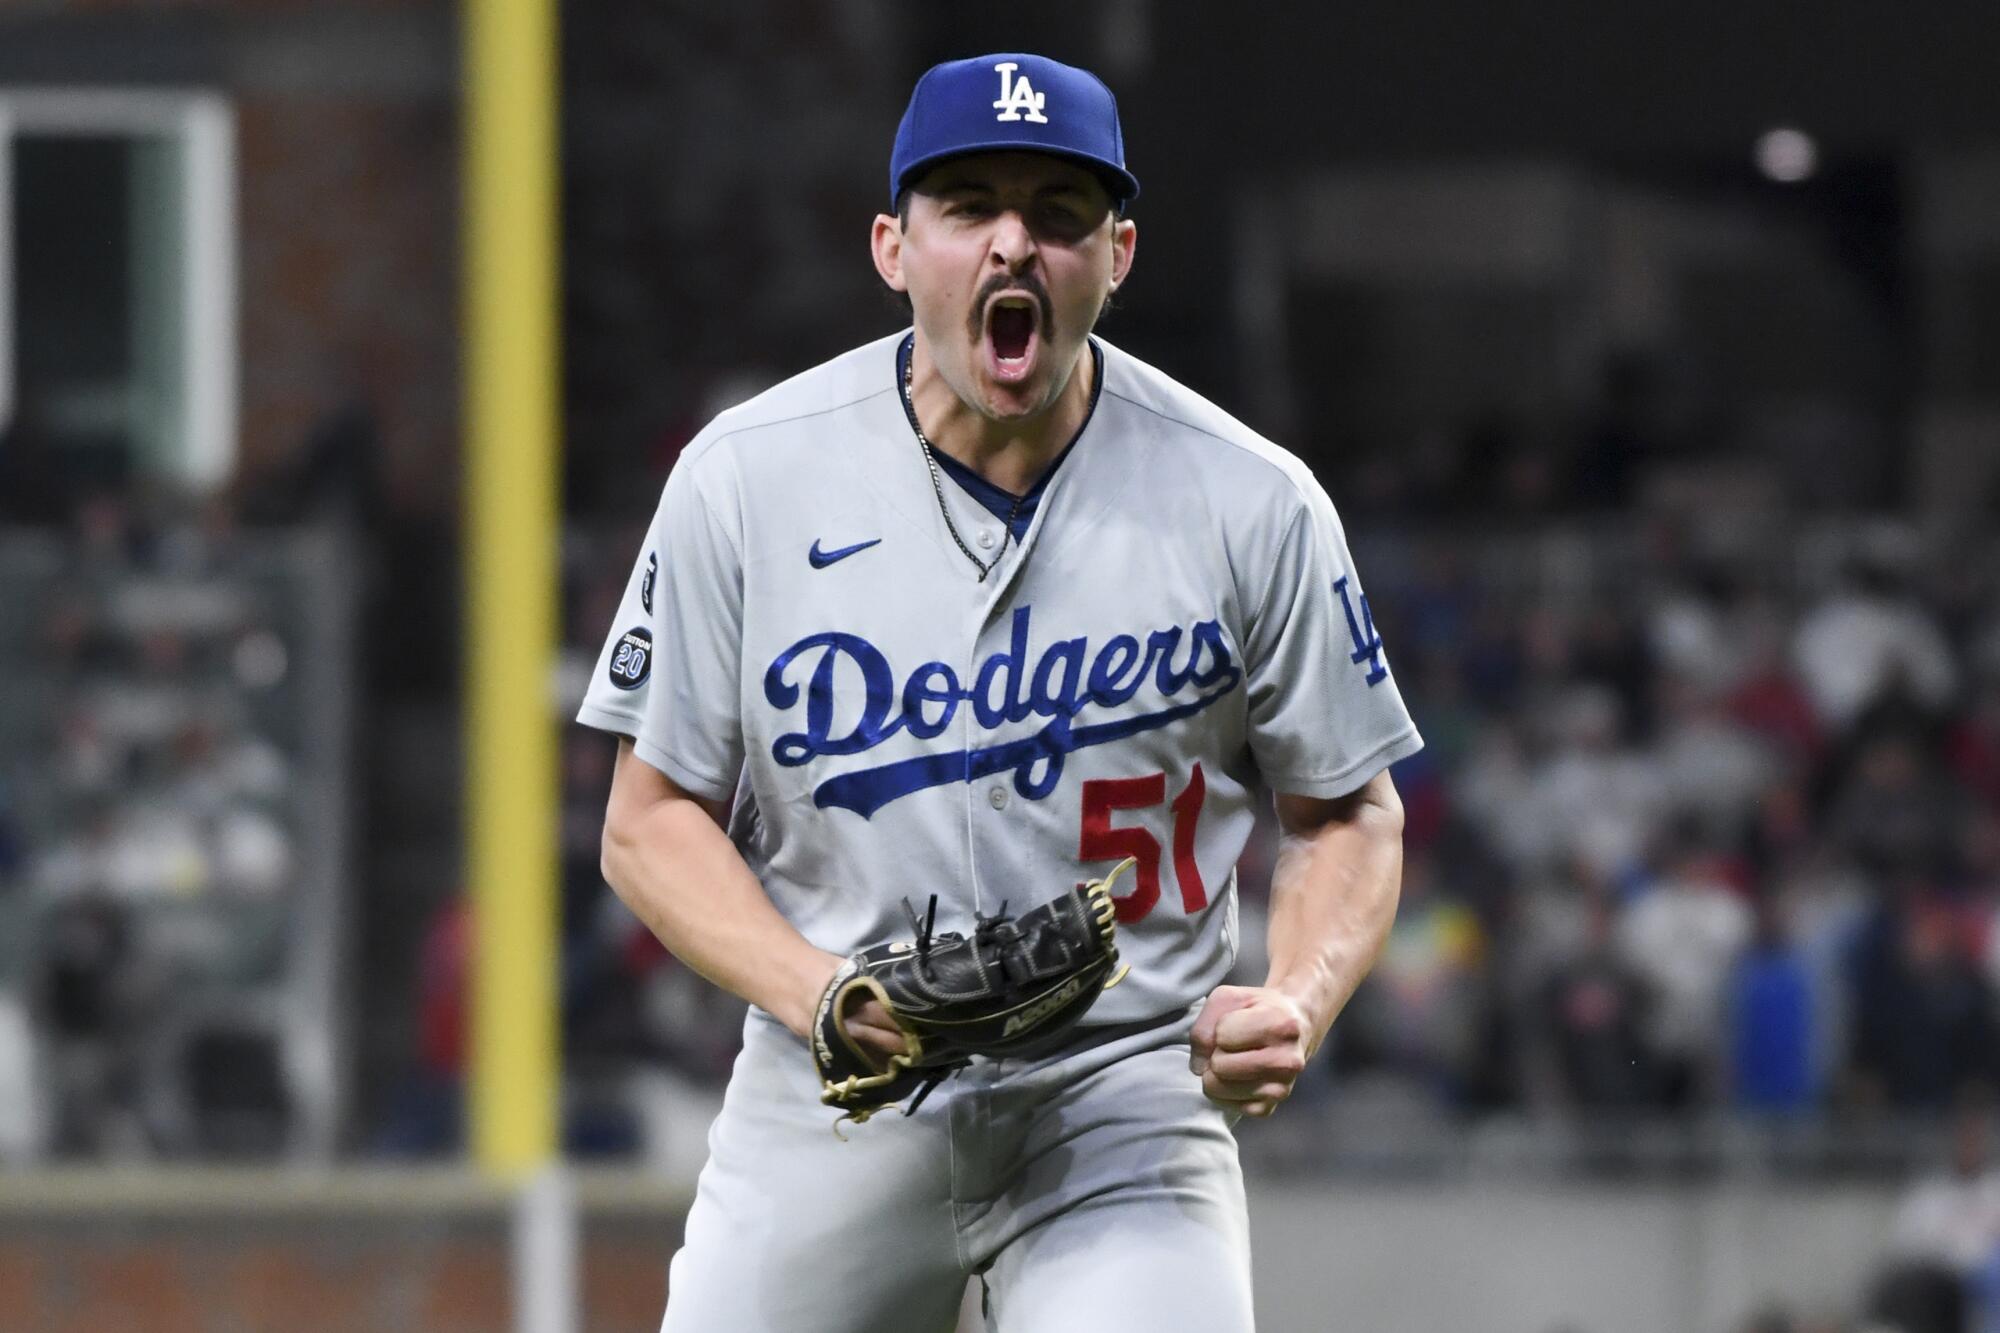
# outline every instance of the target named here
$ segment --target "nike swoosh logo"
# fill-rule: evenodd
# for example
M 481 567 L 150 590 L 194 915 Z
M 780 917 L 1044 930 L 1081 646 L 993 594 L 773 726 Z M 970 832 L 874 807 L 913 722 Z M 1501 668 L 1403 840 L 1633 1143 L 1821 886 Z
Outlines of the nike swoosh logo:
M 814 569 L 823 569 L 847 557 L 880 543 L 882 539 L 878 538 L 830 551 L 823 551 L 817 538 L 809 552 L 809 560 Z

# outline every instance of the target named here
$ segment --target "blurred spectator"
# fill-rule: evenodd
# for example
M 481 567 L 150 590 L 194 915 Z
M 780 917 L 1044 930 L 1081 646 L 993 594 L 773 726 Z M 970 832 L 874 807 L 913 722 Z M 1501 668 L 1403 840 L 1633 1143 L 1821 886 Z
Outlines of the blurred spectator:
M 1877 874 L 1934 874 L 1944 863 L 1956 822 L 1958 795 L 1922 757 L 1913 739 L 1892 731 L 1868 742 L 1855 758 L 1846 785 L 1834 795 L 1826 822 L 1833 843 L 1856 858 Z
M 1845 584 L 1805 615 L 1795 635 L 1793 655 L 1821 723 L 1835 731 L 1843 730 L 1894 683 L 1901 681 L 1914 699 L 1926 708 L 1941 709 L 1950 702 L 1959 676 L 1948 645 L 1936 622 L 1881 558 L 1856 560 L 1848 572 Z
M 2000 997 L 2000 816 L 1982 810 L 1966 813 L 1957 846 L 1962 860 L 1960 910 L 1967 952 L 1973 958 L 1993 994 Z
M 2000 673 L 1982 680 L 1973 704 L 1949 730 L 1948 755 L 1951 769 L 1968 794 L 1980 800 L 1996 815 L 2000 815 Z
M 1750 872 L 1766 885 L 1781 883 L 1791 874 L 1807 865 L 1821 845 L 1813 825 L 1810 798 L 1799 778 L 1788 773 L 1772 781 L 1746 802 L 1747 827 L 1742 830 L 1740 841 Z
M 2000 1163 L 1994 1156 L 1991 1100 L 1976 1096 L 1961 1101 L 1950 1121 L 1950 1158 L 1944 1168 L 1917 1179 L 1903 1196 L 1892 1224 L 1891 1247 L 1894 1254 L 1907 1259 L 1932 1262 L 1968 1276 L 1984 1265 L 2000 1241 Z
M 467 995 L 470 983 L 471 907 L 464 895 L 454 895 L 438 908 L 427 924 L 419 955 L 417 997 L 416 1058 L 392 1096 L 373 1150 L 393 1156 L 435 1155 L 458 1151 L 465 1141 L 465 1080 L 468 1042 Z
M 1648 985 L 1652 999 L 1646 1038 L 1659 1066 L 1661 1100 L 1666 1107 L 1685 1108 L 1710 1099 L 1715 1087 L 1725 979 L 1752 931 L 1749 909 L 1715 872 L 1715 856 L 1691 836 L 1673 841 L 1658 879 L 1626 911 L 1617 936 L 1625 961 Z
M 1428 854 L 1417 852 L 1406 857 L 1402 894 L 1391 935 L 1367 984 L 1369 993 L 1352 1017 L 1352 1026 L 1368 1028 L 1367 1041 L 1377 1060 L 1439 1093 L 1449 1104 L 1463 1101 L 1484 1027 L 1486 949 L 1483 928 L 1469 907 L 1441 895 Z
M 1594 895 L 1585 907 L 1585 934 L 1580 952 L 1558 966 L 1543 987 L 1534 1019 L 1536 1032 L 1546 1035 L 1554 1081 L 1551 1085 L 1559 1105 L 1586 1110 L 1635 1111 L 1650 1103 L 1657 1077 L 1646 1039 L 1649 1000 L 1644 982 L 1613 944 L 1614 908 L 1604 896 Z
M 1624 720 L 1617 695 L 1605 685 L 1573 687 L 1553 705 L 1551 723 L 1555 749 L 1529 777 L 1527 788 L 1496 816 L 1524 820 L 1540 839 L 1526 848 L 1543 862 L 1564 861 L 1582 855 L 1607 873 L 1617 874 L 1641 861 L 1667 808 L 1667 786 L 1656 759 L 1625 743 Z
M 1694 813 L 1709 836 L 1724 837 L 1734 834 L 1776 772 L 1772 756 L 1753 734 L 1732 723 L 1725 699 L 1705 684 L 1683 676 L 1669 675 L 1660 682 L 1661 722 L 1657 753 L 1666 802 L 1677 809 Z
M 42 1152 L 44 1091 L 37 1076 L 37 1044 L 32 1019 L 25 1006 L 12 994 L 0 989 L 0 1167 L 28 1160 Z
M 1804 854 L 1792 870 L 1772 874 L 1765 883 L 1784 898 L 1794 940 L 1811 979 L 1815 1001 L 1814 1084 L 1823 1090 L 1835 1087 L 1852 1053 L 1853 961 L 1875 906 L 1870 882 L 1847 864 L 1818 849 Z
M 41 932 L 34 1007 L 50 1080 L 52 1147 L 58 1154 L 92 1156 L 128 1151 L 139 1137 L 137 1068 L 131 1028 L 138 1015 L 131 969 L 132 935 L 127 913 L 103 898 L 74 901 L 53 913 Z
M 1609 690 L 1617 703 L 1619 732 L 1623 737 L 1638 740 L 1653 734 L 1654 662 L 1640 623 L 1630 615 L 1628 606 L 1601 600 L 1590 605 L 1567 632 L 1572 642 L 1567 654 L 1573 679 Z
M 1543 813 L 1525 798 L 1531 771 L 1529 747 L 1520 725 L 1508 719 L 1493 719 L 1484 727 L 1454 777 L 1455 803 L 1510 864 L 1537 869 L 1556 862 L 1553 852 L 1560 828 L 1543 817 Z
M 1673 579 L 1652 606 L 1646 629 L 1651 650 L 1661 669 L 1684 678 L 1704 680 L 1717 689 L 1729 689 L 1742 675 L 1745 646 L 1739 641 L 1725 614 L 1726 592 L 1717 571 L 1711 569 L 1694 571 L 1682 578 Z
M 1787 660 L 1782 626 L 1777 610 L 1761 602 L 1748 605 L 1737 623 L 1742 666 L 1727 701 L 1728 714 L 1739 725 L 1793 765 L 1807 766 L 1817 761 L 1823 744 L 1814 705 Z
M 1729 1085 L 1734 1105 L 1759 1112 L 1796 1113 L 1810 1109 L 1816 1099 L 1815 993 L 1808 961 L 1793 939 L 1785 903 L 1769 893 L 1756 904 L 1756 935 L 1733 969 L 1726 1002 L 1730 1051 Z
M 1974 1319 L 1975 1309 L 1986 1304 L 1988 1275 L 2000 1253 L 2000 1166 L 1996 1166 L 1992 1146 L 1992 1111 L 1984 1097 L 1963 1101 L 1951 1119 L 1950 1160 L 1944 1169 L 1916 1179 L 1900 1201 L 1889 1238 L 1890 1265 L 1877 1281 L 1871 1301 L 1873 1315 L 1890 1325 L 1917 1333 L 1985 1333 L 1990 1323 Z
M 1992 994 L 1976 966 L 1959 948 L 1951 913 L 1917 880 L 1904 879 L 1873 913 L 1857 942 L 1854 981 L 1854 1063 L 1866 1091 L 1898 1108 L 1942 1111 L 1953 1097 L 1993 1076 L 1996 1040 Z

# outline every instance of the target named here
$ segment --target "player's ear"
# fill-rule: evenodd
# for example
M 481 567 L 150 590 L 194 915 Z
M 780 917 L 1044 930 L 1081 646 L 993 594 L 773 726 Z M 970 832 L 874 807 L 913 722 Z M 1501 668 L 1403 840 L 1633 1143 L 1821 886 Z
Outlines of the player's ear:
M 883 281 L 894 291 L 903 292 L 907 290 L 901 264 L 902 232 L 900 220 L 895 215 L 879 214 L 874 220 L 871 233 L 871 251 L 876 268 Z
M 1111 287 L 1114 292 L 1124 281 L 1130 270 L 1136 246 L 1136 224 L 1129 219 L 1115 218 L 1113 222 Z

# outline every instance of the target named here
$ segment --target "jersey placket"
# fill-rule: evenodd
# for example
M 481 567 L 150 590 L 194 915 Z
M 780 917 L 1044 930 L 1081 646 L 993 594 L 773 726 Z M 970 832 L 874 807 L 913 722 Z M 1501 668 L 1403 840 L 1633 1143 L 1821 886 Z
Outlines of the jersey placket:
M 976 688 L 980 667 L 986 655 L 986 632 L 997 599 L 1009 582 L 1022 552 L 1008 542 L 998 563 L 981 583 L 969 561 L 959 561 L 971 595 L 962 613 L 964 656 L 957 668 L 968 692 Z M 965 864 L 975 913 L 985 913 L 997 905 L 997 899 L 990 903 L 980 873 L 979 845 L 990 818 L 1004 811 L 1009 798 L 1003 774 L 974 779 L 968 771 L 967 780 L 960 785 L 965 833 Z M 951 506 L 951 521 L 982 561 L 992 561 L 1001 546 L 1002 522 L 949 478 L 944 483 L 945 504 Z M 986 741 L 977 723 L 976 705 L 969 701 L 959 711 L 961 747 L 969 767 L 972 752 Z
M 1008 651 L 1011 642 L 1014 593 L 1033 554 L 1062 478 L 1050 478 L 1025 535 L 1017 542 L 1007 538 L 1003 549 L 1004 523 L 960 487 L 947 484 L 948 503 L 953 504 L 952 518 L 984 560 L 996 549 L 1004 552 L 982 584 L 971 621 L 970 651 L 963 677 L 969 690 L 976 690 L 981 666 L 994 654 Z M 1018 803 L 1023 799 L 1015 789 L 1012 770 L 971 778 L 964 785 L 968 865 L 975 912 L 993 912 L 1011 895 L 1008 885 L 989 886 L 981 879 L 980 866 L 999 862 L 981 855 L 982 841 L 1007 837 L 1018 824 Z M 975 703 L 962 709 L 966 754 L 996 742 L 996 735 L 978 732 Z M 1011 681 L 1008 692 L 1025 689 L 1024 681 Z M 1032 667 L 1025 658 L 1017 665 L 1024 676 Z M 1010 905 L 1017 910 L 1025 906 L 1016 896 Z M 1000 733 L 1011 739 L 1016 733 L 1009 727 Z

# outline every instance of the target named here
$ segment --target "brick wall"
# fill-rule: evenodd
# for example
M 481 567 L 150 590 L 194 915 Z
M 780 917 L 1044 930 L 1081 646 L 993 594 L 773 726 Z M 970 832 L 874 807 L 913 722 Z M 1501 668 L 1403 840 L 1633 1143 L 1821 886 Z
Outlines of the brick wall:
M 107 1330 L 142 1329 L 149 1333 L 485 1333 L 513 1326 L 507 1231 L 501 1224 L 407 1218 L 310 1223 L 266 1219 L 199 1223 L 139 1218 L 11 1225 L 0 1229 L 0 1325 L 13 1333 L 103 1333 Z M 583 1307 L 579 1327 L 598 1333 L 653 1333 L 664 1305 L 666 1265 L 679 1238 L 677 1224 L 665 1219 L 600 1221 L 587 1228 L 578 1278 Z
M 247 480 L 287 459 L 317 420 L 349 394 L 363 394 L 377 411 L 388 497 L 401 510 L 442 510 L 454 503 L 457 417 L 457 119 L 451 104 L 426 99 L 385 101 L 309 92 L 253 94 L 239 101 L 243 465 Z
M 297 455 L 315 421 L 357 396 L 372 404 L 382 435 L 384 489 L 403 513 L 448 514 L 454 505 L 457 414 L 457 127 L 456 6 L 445 0 L 14 0 L 0 6 L 0 87 L 212 89 L 232 101 L 238 134 L 241 480 L 252 488 Z

